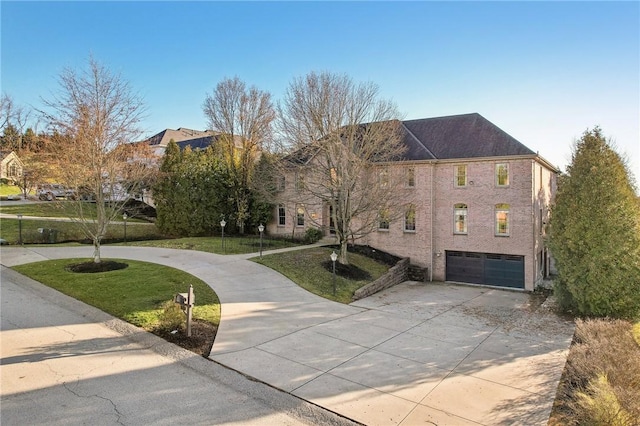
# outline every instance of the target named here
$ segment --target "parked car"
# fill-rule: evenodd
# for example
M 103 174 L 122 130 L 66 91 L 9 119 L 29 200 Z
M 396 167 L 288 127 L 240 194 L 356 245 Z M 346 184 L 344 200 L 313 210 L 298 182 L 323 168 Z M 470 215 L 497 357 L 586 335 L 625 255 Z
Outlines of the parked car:
M 40 200 L 52 201 L 58 198 L 71 198 L 75 197 L 75 191 L 60 184 L 42 184 L 37 186 L 36 193 Z

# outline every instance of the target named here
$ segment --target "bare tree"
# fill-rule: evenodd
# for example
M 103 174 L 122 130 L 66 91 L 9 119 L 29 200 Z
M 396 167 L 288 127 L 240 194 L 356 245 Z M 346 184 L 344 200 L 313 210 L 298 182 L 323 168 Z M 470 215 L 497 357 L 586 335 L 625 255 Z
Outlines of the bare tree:
M 256 162 L 265 144 L 270 140 L 271 132 L 271 124 L 275 117 L 275 112 L 271 99 L 271 95 L 254 87 L 247 88 L 246 84 L 237 77 L 230 79 L 225 79 L 218 83 L 212 94 L 206 96 L 203 106 L 204 113 L 208 120 L 209 128 L 221 133 L 216 137 L 219 150 L 223 153 L 224 160 L 231 177 L 231 182 L 236 213 L 236 220 L 242 234 L 244 230 L 244 224 L 248 217 L 252 183 Z
M 54 135 L 52 144 L 54 151 L 53 159 L 59 166 L 61 183 L 76 190 L 76 200 L 71 203 L 74 212 L 69 217 L 77 222 L 87 237 L 94 242 L 94 262 L 100 263 L 100 246 L 109 225 L 114 219 L 122 217 L 123 208 L 130 194 L 138 192 L 152 173 L 149 148 L 142 144 L 129 144 L 139 138 L 141 132 L 138 126 L 144 112 L 142 100 L 132 92 L 128 83 L 119 75 L 113 73 L 91 57 L 86 70 L 78 71 L 68 68 L 59 75 L 59 91 L 52 99 L 44 100 L 47 110 L 43 113 Z M 85 194 L 95 198 L 96 211 L 94 215 L 83 199 Z
M 0 130 L 2 133 L 2 148 L 22 153 L 22 147 L 23 133 L 30 117 L 30 111 L 21 106 L 15 104 L 12 97 L 5 93 L 0 98 Z
M 296 79 L 291 83 L 279 108 L 279 129 L 283 137 L 294 150 L 284 163 L 287 168 L 283 173 L 297 173 L 297 191 L 287 193 L 290 201 L 302 203 L 308 200 L 321 200 L 329 205 L 336 235 L 340 244 L 339 263 L 348 264 L 347 244 L 349 240 L 363 237 L 375 229 L 381 212 L 393 214 L 401 178 L 397 173 L 387 169 L 387 162 L 400 158 L 405 150 L 401 140 L 399 113 L 392 102 L 378 99 L 378 87 L 372 83 L 355 83 L 347 76 L 324 72 L 319 74 L 311 73 L 304 77 Z

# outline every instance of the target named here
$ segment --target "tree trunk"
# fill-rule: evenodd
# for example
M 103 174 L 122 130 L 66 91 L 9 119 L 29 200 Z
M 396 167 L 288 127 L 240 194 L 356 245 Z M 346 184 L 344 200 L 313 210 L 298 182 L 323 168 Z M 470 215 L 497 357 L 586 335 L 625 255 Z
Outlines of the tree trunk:
M 340 237 L 340 252 L 338 260 L 340 264 L 344 265 L 348 265 L 349 264 L 348 257 L 348 250 L 347 252 L 348 244 L 348 240 L 345 238 Z
M 96 237 L 93 240 L 94 249 L 94 253 L 93 255 L 94 259 L 94 263 L 101 263 L 100 246 L 100 239 Z

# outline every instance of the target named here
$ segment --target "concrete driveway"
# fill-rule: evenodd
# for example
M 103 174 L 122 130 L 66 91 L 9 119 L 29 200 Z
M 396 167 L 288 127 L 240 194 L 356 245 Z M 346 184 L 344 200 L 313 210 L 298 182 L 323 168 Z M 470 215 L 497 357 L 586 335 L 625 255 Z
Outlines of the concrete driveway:
M 333 303 L 306 292 L 278 273 L 246 260 L 247 256 L 221 256 L 199 252 L 135 247 L 103 247 L 103 256 L 151 261 L 182 269 L 204 280 L 217 292 L 222 303 L 222 320 L 211 355 L 213 360 L 266 383 L 352 419 L 369 425 L 460 424 L 546 424 L 573 333 L 573 324 L 535 305 L 528 294 L 483 288 L 440 284 L 407 283 L 349 305 Z M 2 264 L 9 265 L 50 258 L 91 256 L 91 248 L 59 248 L 2 249 Z

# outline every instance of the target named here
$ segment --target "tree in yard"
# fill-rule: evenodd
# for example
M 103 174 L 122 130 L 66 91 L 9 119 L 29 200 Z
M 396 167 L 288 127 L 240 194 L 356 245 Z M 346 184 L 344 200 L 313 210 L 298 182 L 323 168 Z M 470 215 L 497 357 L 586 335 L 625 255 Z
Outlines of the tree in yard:
M 59 75 L 59 92 L 48 100 L 44 100 L 46 110 L 42 112 L 54 135 L 52 143 L 52 159 L 60 169 L 60 183 L 76 190 L 79 194 L 89 192 L 95 197 L 96 213 L 89 213 L 86 202 L 79 197 L 72 203 L 73 212 L 70 216 L 80 227 L 87 238 L 93 241 L 94 249 L 94 262 L 100 263 L 100 246 L 109 225 L 115 219 L 121 220 L 124 207 L 131 194 L 140 191 L 154 173 L 152 153 L 147 145 L 129 143 L 139 139 L 141 132 L 138 126 L 142 118 L 144 107 L 141 99 L 133 93 L 128 83 L 119 75 L 113 73 L 91 57 L 86 70 L 78 71 L 68 68 Z
M 227 194 L 225 170 L 221 166 L 220 162 L 212 146 L 204 150 L 192 150 L 188 145 L 182 152 L 176 143 L 172 140 L 167 146 L 160 170 L 159 176 L 153 190 L 157 213 L 157 226 L 163 232 L 173 235 L 185 235 L 189 236 L 210 235 L 213 228 L 220 222 L 220 216 L 226 214 Z
M 559 276 L 555 284 L 556 293 L 562 306 L 578 315 L 622 317 L 631 318 L 640 316 L 640 211 L 631 177 L 625 163 L 604 137 L 600 128 L 586 131 L 574 147 L 571 164 L 567 167 L 567 173 L 559 179 L 557 195 L 550 223 L 550 244 L 555 258 Z
M 281 172 L 287 175 L 297 175 L 297 190 L 288 201 L 304 203 L 306 199 L 322 200 L 330 205 L 335 232 L 340 245 L 339 263 L 348 264 L 347 241 L 363 237 L 375 229 L 382 211 L 395 216 L 394 205 L 399 205 L 399 187 L 401 179 L 385 164 L 401 157 L 405 150 L 401 140 L 399 114 L 393 102 L 378 99 L 378 87 L 371 83 L 355 83 L 347 76 L 324 72 L 319 74 L 311 73 L 304 77 L 296 79 L 291 83 L 279 108 L 280 132 L 293 151 L 283 163 L 286 169 Z
M 238 77 L 231 79 L 226 79 L 218 83 L 212 94 L 206 96 L 203 106 L 204 113 L 208 120 L 209 128 L 220 133 L 215 138 L 215 146 L 223 161 L 230 179 L 229 186 L 232 192 L 229 202 L 235 206 L 234 219 L 239 228 L 240 233 L 244 233 L 244 228 L 250 213 L 254 209 L 251 190 L 257 161 L 266 143 L 271 139 L 271 124 L 275 117 L 275 113 L 270 94 L 253 87 L 248 88 Z
M 0 149 L 10 151 L 15 151 L 20 155 L 23 148 L 23 132 L 30 115 L 30 113 L 20 106 L 15 104 L 12 97 L 4 93 L 0 98 L 0 130 L 2 133 L 0 140 Z

